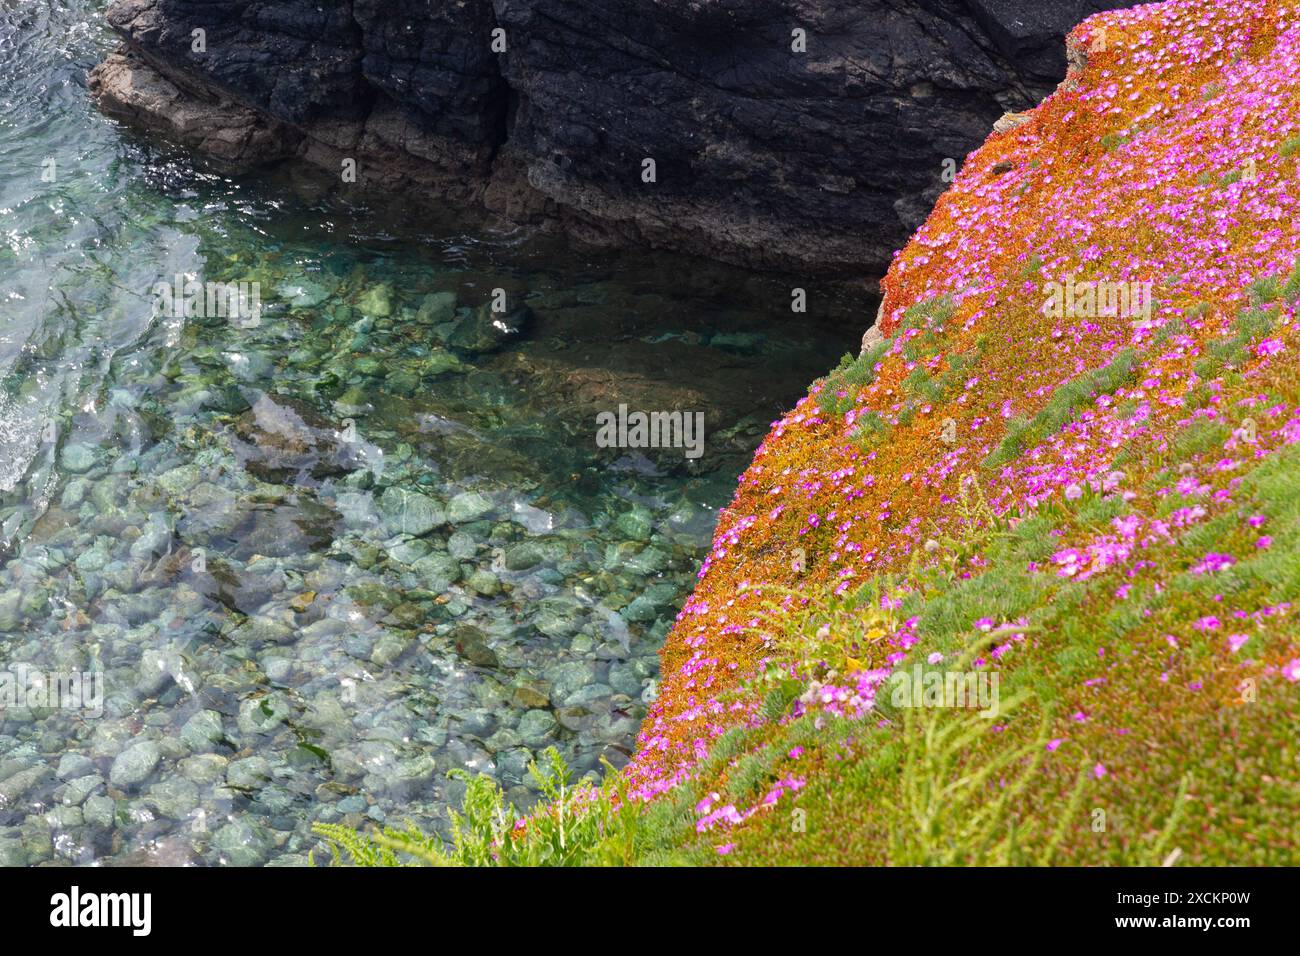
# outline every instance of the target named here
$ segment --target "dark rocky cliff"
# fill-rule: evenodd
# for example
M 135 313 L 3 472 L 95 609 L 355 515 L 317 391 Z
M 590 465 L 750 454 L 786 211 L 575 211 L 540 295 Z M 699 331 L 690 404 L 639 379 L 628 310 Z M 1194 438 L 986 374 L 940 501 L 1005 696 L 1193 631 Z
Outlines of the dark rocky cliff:
M 1065 73 L 1062 36 L 1095 9 L 1125 5 L 1111 0 L 424 0 L 117 0 L 108 14 L 125 47 L 93 72 L 90 85 L 103 109 L 152 126 L 231 163 L 260 163 L 296 155 L 337 171 L 346 158 L 357 160 L 358 184 L 483 205 L 510 218 L 556 225 L 588 241 L 641 243 L 687 250 L 759 267 L 824 272 L 880 273 L 943 189 L 944 159 L 961 160 L 1003 112 L 1024 109 L 1046 94 Z M 794 50 L 796 29 L 806 34 L 806 52 Z M 646 159 L 654 159 L 655 181 L 642 178 Z

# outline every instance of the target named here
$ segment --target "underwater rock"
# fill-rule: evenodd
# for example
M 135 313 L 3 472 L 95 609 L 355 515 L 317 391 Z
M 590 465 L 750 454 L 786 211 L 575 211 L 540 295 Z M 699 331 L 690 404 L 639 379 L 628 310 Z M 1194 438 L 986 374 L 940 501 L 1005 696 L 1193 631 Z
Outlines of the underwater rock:
M 445 291 L 428 294 L 422 299 L 416 314 L 416 320 L 422 324 L 429 325 L 438 325 L 454 319 L 458 299 L 454 293 Z
M 161 755 L 158 745 L 152 741 L 146 740 L 134 744 L 119 754 L 112 763 L 109 776 L 110 782 L 119 789 L 128 790 L 137 787 L 149 777 L 159 762 Z
M 387 284 L 379 284 L 369 288 L 361 295 L 356 304 L 357 310 L 366 316 L 379 317 L 389 316 L 392 312 L 391 291 Z
M 460 625 L 452 630 L 448 636 L 457 654 L 474 666 L 488 668 L 497 668 L 500 662 L 498 655 L 488 644 L 486 634 L 481 630 L 470 625 Z
M 459 321 L 447 339 L 448 346 L 473 355 L 491 353 L 525 337 L 533 319 L 533 314 L 530 308 L 523 306 L 504 312 L 494 312 L 489 304 L 485 303 Z
M 278 483 L 305 476 L 318 479 L 345 474 L 362 466 L 356 444 L 346 442 L 322 415 L 309 405 L 287 396 L 261 392 L 249 409 L 238 416 L 234 424 L 234 431 L 239 440 L 235 445 L 236 454 L 242 466 L 263 480 Z
M 487 496 L 477 491 L 467 491 L 456 494 L 448 501 L 446 511 L 447 521 L 451 524 L 465 524 L 478 520 L 491 513 L 494 508 L 493 501 Z
M 379 496 L 378 505 L 387 526 L 392 533 L 403 533 L 418 536 L 446 523 L 446 513 L 441 503 L 425 494 L 397 487 L 390 487 Z

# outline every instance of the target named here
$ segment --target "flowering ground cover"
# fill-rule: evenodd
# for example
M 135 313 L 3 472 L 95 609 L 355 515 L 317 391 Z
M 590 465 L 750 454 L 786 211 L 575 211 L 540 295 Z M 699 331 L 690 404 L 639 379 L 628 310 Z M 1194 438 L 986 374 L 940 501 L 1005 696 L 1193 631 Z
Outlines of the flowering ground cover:
M 974 154 L 885 278 L 881 345 L 831 374 L 772 429 L 721 520 L 711 553 L 663 651 L 663 691 L 644 724 L 629 780 L 644 798 L 685 789 L 696 802 L 696 847 L 739 862 L 877 862 L 1051 858 L 1064 862 L 1296 862 L 1300 800 L 1294 730 L 1300 706 L 1300 647 L 1293 604 L 1300 590 L 1300 385 L 1296 303 L 1300 295 L 1300 4 L 1258 1 L 1211 4 L 1178 0 L 1093 16 L 1071 33 L 1073 72 L 1063 87 L 1013 129 L 993 136 Z M 971 647 L 974 667 L 998 670 L 1003 698 L 1025 695 L 1013 712 L 972 725 L 961 748 L 927 780 L 908 779 L 921 726 L 968 726 L 958 715 L 901 715 L 877 695 L 893 672 L 920 660 L 937 670 Z M 908 787 L 968 790 L 970 807 L 936 799 L 934 832 L 906 812 L 930 805 Z M 995 815 L 975 820 L 983 848 L 955 839 L 973 813 L 1014 790 Z M 964 779 L 999 759 L 997 774 Z M 1052 292 L 1073 285 L 1073 302 Z
M 841 863 L 1297 863 L 1300 793 L 1295 730 L 1300 722 L 1300 344 L 1300 187 L 1300 4 L 1275 0 L 1173 0 L 1090 17 L 1070 34 L 1072 74 L 1053 96 L 967 157 L 958 177 L 885 277 L 880 343 L 832 372 L 771 429 L 719 523 L 712 550 L 663 650 L 663 681 L 628 770 L 583 805 L 600 805 L 619 841 L 596 858 L 606 862 Z M 922 707 L 896 691 L 899 673 L 997 679 L 996 708 Z M 607 816 L 629 806 L 640 823 Z

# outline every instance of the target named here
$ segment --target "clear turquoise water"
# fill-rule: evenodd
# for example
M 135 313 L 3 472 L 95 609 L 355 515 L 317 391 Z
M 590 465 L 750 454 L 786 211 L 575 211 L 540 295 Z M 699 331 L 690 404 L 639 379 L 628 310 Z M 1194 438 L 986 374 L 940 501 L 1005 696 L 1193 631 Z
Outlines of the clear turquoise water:
M 232 179 L 98 115 L 87 103 L 84 74 L 113 45 L 98 2 L 0 0 L 0 472 L 0 673 L 24 683 L 90 672 L 103 688 L 102 708 L 55 706 L 35 697 L 0 704 L 0 863 L 306 863 L 312 821 L 405 823 L 441 830 L 462 785 L 445 774 L 456 766 L 495 776 L 522 809 L 534 800 L 525 767 L 538 750 L 555 744 L 580 775 L 625 761 L 654 688 L 658 649 L 703 557 L 716 515 L 771 420 L 852 345 L 868 306 L 847 293 L 814 286 L 809 315 L 789 314 L 791 281 L 650 253 L 599 254 L 458 216 L 387 212 L 300 169 Z M 705 411 L 704 456 L 596 448 L 595 415 L 619 407 Z M 201 281 L 258 281 L 264 310 L 259 325 L 154 314 L 152 287 L 179 274 Z M 448 336 L 499 287 L 535 316 L 525 338 L 487 354 L 448 346 Z

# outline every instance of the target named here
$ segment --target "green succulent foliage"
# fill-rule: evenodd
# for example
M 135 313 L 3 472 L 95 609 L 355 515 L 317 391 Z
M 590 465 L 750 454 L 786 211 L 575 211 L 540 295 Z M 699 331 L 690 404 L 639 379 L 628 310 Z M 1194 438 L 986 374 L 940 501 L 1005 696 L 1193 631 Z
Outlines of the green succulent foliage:
M 1133 348 L 1124 348 L 1107 365 L 1062 384 L 1053 393 L 1046 404 L 1032 419 L 1016 418 L 1009 421 L 1004 439 L 985 461 L 985 466 L 994 467 L 1003 465 L 1015 459 L 1023 452 L 1053 434 L 1069 422 L 1080 408 L 1096 396 L 1113 392 L 1131 380 L 1139 363 L 1138 353 Z

